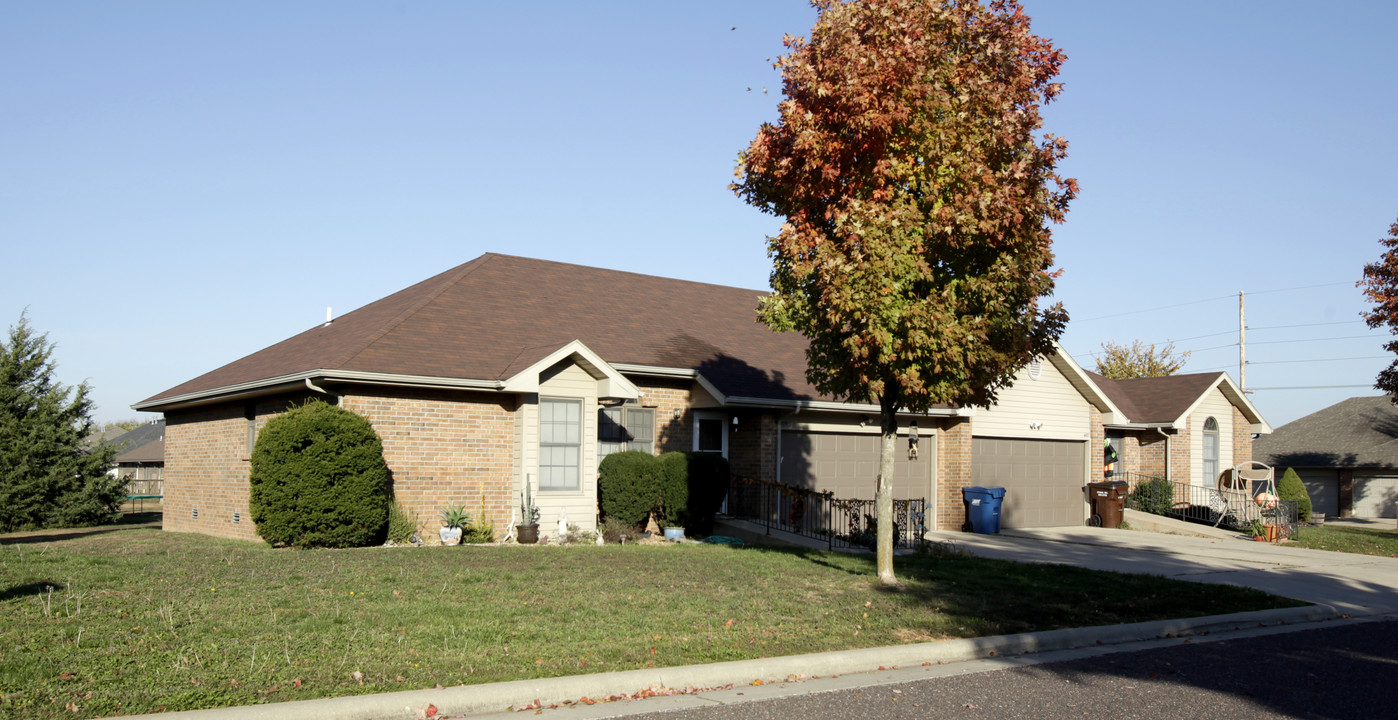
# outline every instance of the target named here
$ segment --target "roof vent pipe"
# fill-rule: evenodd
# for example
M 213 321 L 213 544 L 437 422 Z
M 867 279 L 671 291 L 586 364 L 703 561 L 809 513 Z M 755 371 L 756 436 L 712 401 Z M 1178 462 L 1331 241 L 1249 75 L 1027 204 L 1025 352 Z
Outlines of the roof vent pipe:
M 326 318 L 323 327 L 328 326 L 332 323 L 333 319 L 332 310 L 331 306 L 327 306 L 326 311 Z

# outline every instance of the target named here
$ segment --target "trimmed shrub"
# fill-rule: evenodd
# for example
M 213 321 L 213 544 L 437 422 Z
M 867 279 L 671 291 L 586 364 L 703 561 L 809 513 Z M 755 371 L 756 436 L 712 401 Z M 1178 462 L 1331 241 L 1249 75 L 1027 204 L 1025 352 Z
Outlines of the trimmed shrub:
M 687 526 L 691 514 L 689 505 L 690 493 L 688 476 L 689 458 L 684 452 L 667 452 L 658 457 L 661 469 L 660 493 L 661 507 L 660 514 L 668 525 Z
M 389 521 L 388 471 L 379 437 L 365 418 L 317 399 L 269 420 L 257 437 L 251 459 L 250 486 L 250 511 L 259 535 L 270 544 L 300 547 L 359 547 L 383 543 Z
M 687 531 L 696 535 L 707 535 L 712 533 L 714 520 L 728 493 L 731 476 L 728 460 L 716 453 L 688 453 L 687 481 L 688 485 L 688 514 Z
M 657 457 L 641 451 L 626 451 L 608 454 L 598 466 L 599 503 L 604 519 L 614 518 L 618 521 L 634 527 L 644 523 L 649 512 L 659 505 L 662 468 Z
M 1277 485 L 1277 493 L 1279 498 L 1285 501 L 1289 500 L 1297 502 L 1297 518 L 1299 522 L 1309 522 L 1313 507 L 1312 501 L 1304 483 L 1293 468 L 1287 467 Z
M 1128 507 L 1140 511 L 1163 516 L 1167 515 L 1173 506 L 1173 485 L 1164 479 L 1156 478 L 1139 484 L 1128 496 Z

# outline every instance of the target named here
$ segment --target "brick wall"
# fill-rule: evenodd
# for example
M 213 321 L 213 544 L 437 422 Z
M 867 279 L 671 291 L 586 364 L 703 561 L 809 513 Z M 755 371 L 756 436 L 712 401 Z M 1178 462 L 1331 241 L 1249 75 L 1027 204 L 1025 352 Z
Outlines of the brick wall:
M 1253 459 L 1253 441 L 1251 429 L 1251 425 L 1240 410 L 1235 405 L 1232 410 L 1233 452 L 1232 462 L 1235 467 Z
M 1152 430 L 1143 432 L 1135 437 L 1137 445 L 1138 468 L 1135 472 L 1145 475 L 1161 478 L 1165 478 L 1165 451 L 1166 441 L 1164 437 Z M 1172 438 L 1169 443 L 1176 443 L 1178 438 Z
M 642 393 L 641 405 L 656 408 L 656 454 L 673 451 L 689 452 L 693 449 L 690 380 L 668 380 L 650 378 L 640 381 L 633 378 Z M 676 410 L 680 413 L 677 419 Z
M 355 388 L 342 397 L 340 406 L 368 418 L 383 442 L 385 458 L 390 470 L 396 501 L 417 518 L 420 527 L 430 536 L 440 527 L 439 513 L 447 504 L 464 504 L 474 519 L 483 508 L 493 523 L 497 539 L 506 535 L 513 505 L 515 424 L 514 396 L 452 391 L 420 390 L 405 388 Z
M 965 510 L 961 489 L 972 485 L 972 446 L 971 423 L 969 418 L 948 418 L 941 423 L 937 437 L 937 479 L 936 486 L 938 494 L 936 516 L 930 524 L 934 530 L 959 530 L 965 521 Z
M 729 458 L 732 471 L 738 474 L 761 479 L 776 480 L 776 450 L 777 420 L 773 414 L 754 411 L 737 413 L 738 425 L 729 425 Z
M 1095 407 L 1090 407 L 1090 426 L 1088 482 L 1096 482 L 1104 479 L 1105 465 L 1105 429 L 1103 424 L 1101 411 Z M 1123 458 L 1119 457 L 1116 470 L 1124 470 L 1123 463 Z
M 249 511 L 249 477 L 248 415 L 252 414 L 259 432 L 269 418 L 286 410 L 290 405 L 305 400 L 305 395 L 261 398 L 254 403 L 232 403 L 166 413 L 164 501 L 163 506 L 163 529 L 174 532 L 195 532 L 214 536 L 250 540 L 258 539 Z

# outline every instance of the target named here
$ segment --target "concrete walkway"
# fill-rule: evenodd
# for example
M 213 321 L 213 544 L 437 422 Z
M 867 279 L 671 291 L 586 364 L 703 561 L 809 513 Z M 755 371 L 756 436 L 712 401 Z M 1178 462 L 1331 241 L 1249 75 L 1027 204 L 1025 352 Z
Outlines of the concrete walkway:
M 1006 530 L 998 535 L 979 535 L 954 532 L 930 533 L 935 540 L 953 543 L 978 556 L 1022 561 L 1064 564 L 1120 572 L 1154 574 L 1187 581 L 1240 585 L 1325 606 L 1341 614 L 1356 616 L 1398 613 L 1398 559 L 1314 550 L 1245 540 L 1239 535 L 1209 538 L 1127 530 L 1072 527 Z

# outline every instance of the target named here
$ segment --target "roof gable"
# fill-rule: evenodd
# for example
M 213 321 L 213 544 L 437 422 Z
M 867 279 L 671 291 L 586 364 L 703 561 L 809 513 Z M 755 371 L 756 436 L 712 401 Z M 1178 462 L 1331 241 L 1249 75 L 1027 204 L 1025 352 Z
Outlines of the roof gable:
M 775 333 L 757 321 L 755 309 L 764 292 L 488 253 L 469 262 L 149 398 L 136 406 L 144 408 L 279 379 L 295 383 L 328 370 L 346 377 L 383 376 L 472 380 L 498 390 L 524 369 L 576 340 L 606 363 L 682 369 L 699 373 L 726 396 L 793 400 L 822 398 L 806 380 L 805 338 L 796 333 Z
M 1187 417 L 1211 391 L 1217 388 L 1244 416 L 1252 425 L 1254 432 L 1268 433 L 1272 430 L 1256 409 L 1225 373 L 1221 372 L 1124 379 L 1111 379 L 1096 373 L 1084 371 L 1125 415 L 1125 424 L 1162 425 L 1182 425 Z

